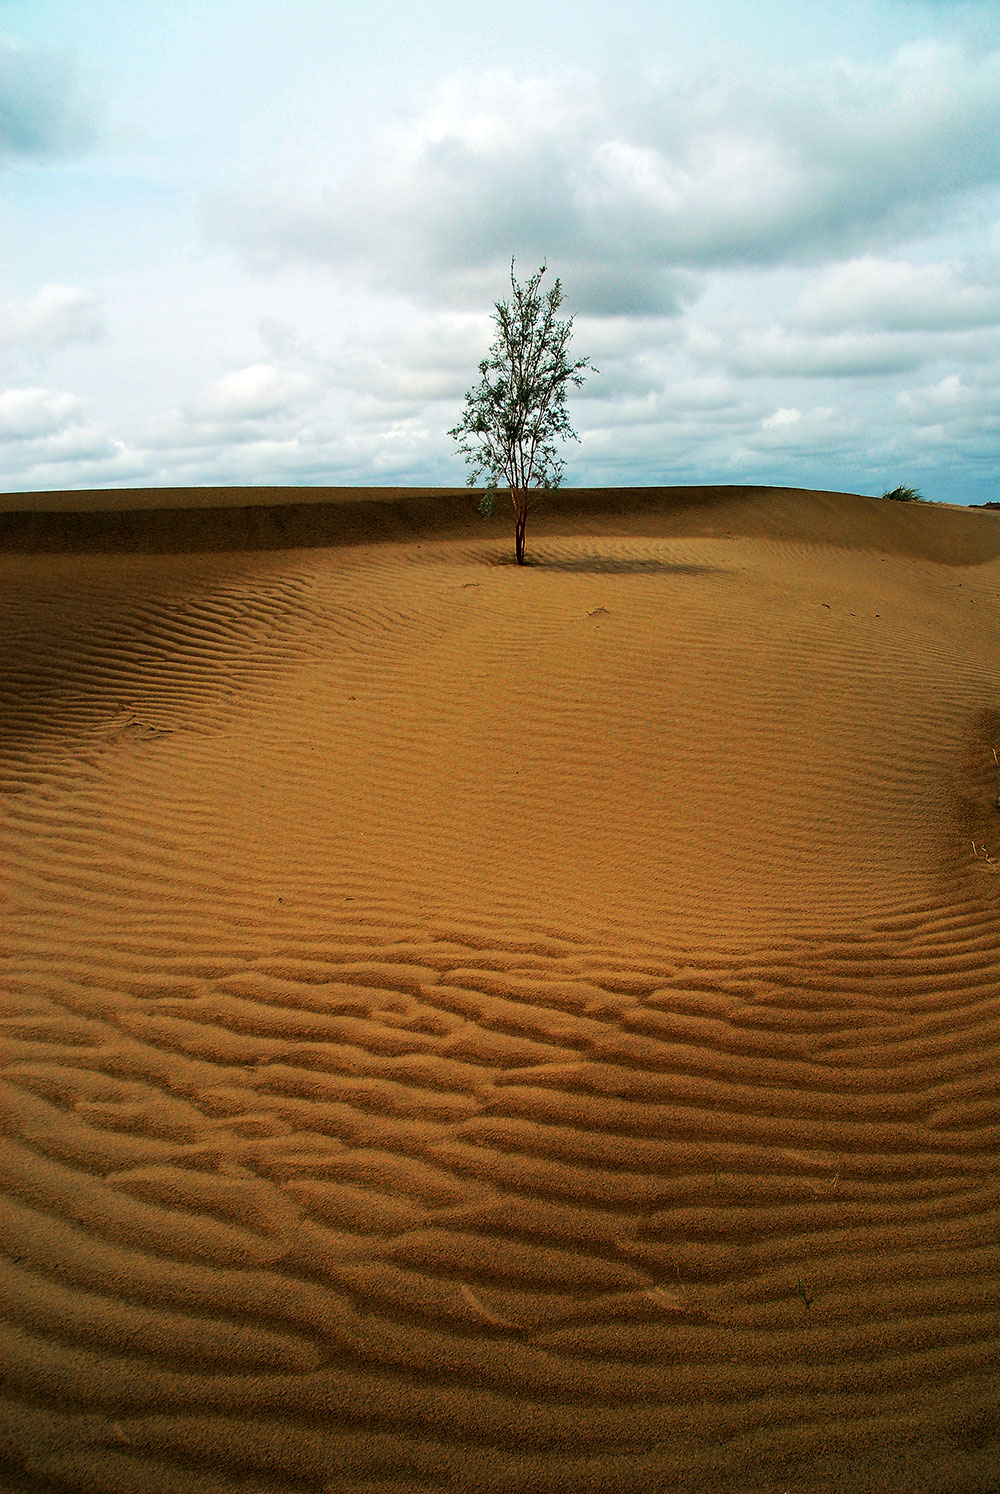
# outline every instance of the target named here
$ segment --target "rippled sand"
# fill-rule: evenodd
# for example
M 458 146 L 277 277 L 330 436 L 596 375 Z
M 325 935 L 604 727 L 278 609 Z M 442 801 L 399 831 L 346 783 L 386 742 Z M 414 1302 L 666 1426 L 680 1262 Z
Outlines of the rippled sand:
M 529 567 L 514 567 L 506 522 L 484 525 L 467 497 L 382 493 L 364 501 L 263 508 L 261 494 L 227 496 L 241 508 L 140 512 L 149 495 L 117 495 L 122 513 L 0 517 L 5 895 L 0 1018 L 0 1489 L 21 1493 L 308 1494 L 710 1491 L 994 1491 L 1000 1488 L 1000 515 L 834 494 L 715 489 L 564 494 L 528 526 Z

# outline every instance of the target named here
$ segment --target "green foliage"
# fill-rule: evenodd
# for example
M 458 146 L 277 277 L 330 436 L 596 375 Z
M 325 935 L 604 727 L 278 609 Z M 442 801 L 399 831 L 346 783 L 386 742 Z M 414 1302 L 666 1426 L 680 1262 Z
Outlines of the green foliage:
M 923 495 L 916 489 L 910 486 L 900 485 L 893 489 L 884 491 L 881 495 L 883 499 L 887 499 L 906 502 L 923 501 Z
M 496 511 L 497 491 L 496 483 L 491 479 L 487 484 L 478 506 L 480 512 L 487 518 L 492 518 Z M 467 485 L 472 485 L 475 479 L 469 479 Z
M 570 424 L 566 407 L 566 386 L 583 384 L 583 369 L 593 367 L 586 358 L 570 362 L 567 351 L 572 329 L 572 319 L 561 321 L 556 317 L 563 298 L 559 278 L 545 295 L 539 290 L 545 264 L 522 286 L 515 279 L 513 258 L 511 262 L 512 300 L 495 302 L 496 337 L 487 357 L 479 363 L 480 382 L 467 393 L 462 420 L 447 433 L 455 439 L 471 471 L 466 482 L 473 487 L 484 473 L 488 482 L 478 508 L 487 516 L 494 514 L 498 487 L 509 489 L 517 520 L 517 559 L 523 561 L 523 537 L 529 491 L 552 491 L 560 485 L 565 463 L 557 457 L 557 438 L 578 439 Z

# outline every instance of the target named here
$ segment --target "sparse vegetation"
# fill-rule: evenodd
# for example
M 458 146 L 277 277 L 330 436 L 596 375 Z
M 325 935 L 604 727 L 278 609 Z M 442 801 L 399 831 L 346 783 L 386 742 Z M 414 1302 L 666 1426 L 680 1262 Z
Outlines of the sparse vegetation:
M 488 482 L 479 508 L 487 517 L 495 511 L 497 487 L 508 487 L 515 514 L 515 554 L 518 565 L 524 564 L 525 531 L 531 493 L 551 491 L 560 486 L 564 463 L 556 457 L 555 437 L 579 439 L 570 425 L 566 409 L 566 385 L 582 385 L 584 368 L 593 368 L 586 357 L 570 363 L 566 354 L 573 323 L 555 318 L 563 297 L 559 278 L 544 297 L 538 291 L 545 264 L 522 287 L 515 279 L 513 258 L 511 262 L 512 301 L 494 303 L 498 334 L 486 358 L 479 365 L 480 383 L 467 393 L 463 418 L 448 434 L 455 439 L 472 470 L 467 483 L 473 487 L 484 472 Z
M 922 494 L 916 489 L 910 486 L 900 485 L 892 489 L 884 491 L 881 496 L 884 499 L 905 502 L 920 502 L 925 501 Z

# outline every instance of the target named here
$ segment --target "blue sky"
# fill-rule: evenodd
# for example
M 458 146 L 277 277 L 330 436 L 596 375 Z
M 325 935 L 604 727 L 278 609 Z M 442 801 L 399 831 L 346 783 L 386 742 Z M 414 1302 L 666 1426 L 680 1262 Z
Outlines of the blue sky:
M 949 0 L 843 0 L 825 16 L 813 0 L 710 0 L 692 15 L 689 0 L 514 0 L 502 7 L 372 0 L 365 7 L 327 0 L 0 0 L 0 487 L 6 490 L 207 484 L 461 484 L 466 471 L 448 435 L 493 334 L 492 304 L 507 291 L 511 255 L 524 279 L 543 260 L 562 281 L 576 352 L 601 369 L 569 401 L 580 442 L 565 447 L 569 484 L 776 483 L 876 492 L 903 481 L 944 502 L 1000 499 L 1000 6 Z

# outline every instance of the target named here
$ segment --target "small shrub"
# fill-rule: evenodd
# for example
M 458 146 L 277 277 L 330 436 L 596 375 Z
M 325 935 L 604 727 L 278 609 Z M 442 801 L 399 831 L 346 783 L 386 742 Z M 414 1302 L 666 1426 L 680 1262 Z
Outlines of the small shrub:
M 522 287 L 515 279 L 513 258 L 511 264 L 512 302 L 495 302 L 498 334 L 487 357 L 479 363 L 481 382 L 467 393 L 463 418 L 448 434 L 454 438 L 472 471 L 467 483 L 473 487 L 483 472 L 489 480 L 478 508 L 487 518 L 493 514 L 498 485 L 508 486 L 515 514 L 515 558 L 523 566 L 526 522 L 533 494 L 550 493 L 560 485 L 564 463 L 557 458 L 556 437 L 579 439 L 570 425 L 566 408 L 566 385 L 581 386 L 584 369 L 593 368 L 587 357 L 570 363 L 567 353 L 573 320 L 558 321 L 555 316 L 563 297 L 559 278 L 545 297 L 538 292 L 545 265 Z
M 918 490 L 910 486 L 900 485 L 891 490 L 886 490 L 881 495 L 883 499 L 905 502 L 924 501 L 923 496 Z

